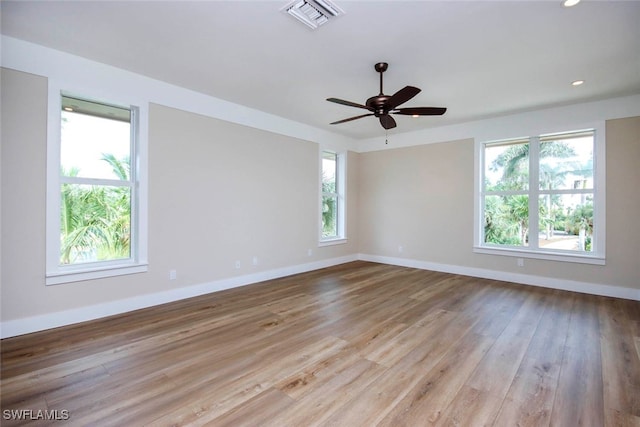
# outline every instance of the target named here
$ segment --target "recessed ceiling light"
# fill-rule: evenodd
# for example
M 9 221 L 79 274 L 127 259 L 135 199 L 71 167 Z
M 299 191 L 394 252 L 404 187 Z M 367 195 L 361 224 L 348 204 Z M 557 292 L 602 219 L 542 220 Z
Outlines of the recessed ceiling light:
M 585 83 L 585 81 L 583 80 L 576 80 L 571 83 L 574 86 L 579 86 Z
M 73 111 L 73 108 L 66 106 L 68 107 L 64 107 L 64 110 L 67 111 Z
M 411 116 L 414 118 L 416 118 L 421 117 L 419 115 L 415 114 Z
M 563 2 L 563 6 L 566 7 L 571 7 L 576 5 L 581 1 L 579 0 L 564 0 Z

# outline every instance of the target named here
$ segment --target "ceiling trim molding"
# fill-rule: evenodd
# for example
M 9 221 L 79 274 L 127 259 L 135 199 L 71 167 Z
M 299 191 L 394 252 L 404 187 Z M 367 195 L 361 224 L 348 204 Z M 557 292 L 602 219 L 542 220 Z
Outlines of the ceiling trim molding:
M 139 103 L 154 103 L 266 131 L 320 144 L 328 144 L 350 150 L 355 146 L 355 140 L 282 117 L 220 99 L 102 63 L 7 36 L 3 36 L 0 40 L 2 47 L 1 66 L 54 79 L 58 82 L 71 84 L 75 87 L 82 88 L 89 74 L 94 82 L 96 78 L 104 83 L 103 90 L 108 91 L 112 88 L 118 92 L 125 90 Z
M 477 139 L 483 141 L 512 138 L 558 132 L 592 127 L 596 124 L 606 120 L 629 117 L 640 116 L 640 93 L 626 96 L 524 112 L 479 120 L 431 128 L 419 131 L 395 134 L 357 141 L 356 152 L 376 151 L 436 143 L 455 141 L 466 139 Z
M 55 79 L 63 84 L 67 82 L 77 88 L 82 88 L 88 75 L 97 76 L 104 82 L 104 90 L 120 92 L 125 88 L 138 103 L 154 103 L 266 131 L 349 151 L 362 152 L 375 151 L 473 138 L 482 140 L 501 139 L 532 134 L 550 133 L 591 126 L 595 122 L 625 117 L 640 116 L 640 94 L 519 113 L 410 132 L 359 140 L 351 138 L 258 110 L 217 98 L 95 61 L 3 35 L 0 40 L 2 47 L 0 66 Z

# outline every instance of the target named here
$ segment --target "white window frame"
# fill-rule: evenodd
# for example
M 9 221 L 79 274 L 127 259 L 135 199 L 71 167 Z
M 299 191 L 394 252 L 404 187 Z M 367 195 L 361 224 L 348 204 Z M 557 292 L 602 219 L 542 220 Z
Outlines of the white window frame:
M 347 243 L 346 224 L 346 182 L 347 162 L 346 160 L 347 152 L 320 146 L 319 153 L 319 207 L 318 211 L 319 215 L 318 221 L 319 239 L 318 247 Z M 326 193 L 322 192 L 322 161 L 324 152 L 329 152 L 336 155 L 336 193 L 330 193 L 337 198 L 338 205 L 337 210 L 337 236 L 323 237 L 322 217 L 323 201 L 323 197 Z
M 606 233 L 606 183 L 605 166 L 606 162 L 605 135 L 605 122 L 600 122 L 586 128 L 540 133 L 535 136 L 511 138 L 491 141 L 475 139 L 474 227 L 474 245 L 473 249 L 475 253 L 578 263 L 601 265 L 605 265 L 606 259 L 605 237 Z M 569 134 L 589 130 L 594 130 L 594 146 L 593 175 L 594 187 L 592 191 L 594 202 L 594 223 L 592 241 L 592 252 L 584 252 L 542 249 L 537 246 L 537 239 L 530 239 L 530 247 L 518 247 L 484 243 L 484 187 L 483 183 L 485 167 L 484 153 L 487 145 L 514 140 L 529 140 L 530 147 L 529 152 L 529 188 L 526 192 L 529 197 L 529 212 L 532 219 L 532 212 L 538 212 L 539 197 L 541 192 L 538 181 L 539 153 L 538 149 L 540 138 L 550 135 Z M 537 236 L 539 229 L 536 213 L 536 221 L 530 221 L 529 235 Z M 557 193 L 577 193 L 570 190 L 558 190 Z
M 148 238 L 147 215 L 148 202 L 147 167 L 148 115 L 148 102 L 110 91 L 107 94 L 98 82 L 81 86 L 49 78 L 48 99 L 47 151 L 46 237 L 46 261 L 45 284 L 52 285 L 145 272 L 148 270 L 148 254 L 147 244 Z M 136 132 L 132 148 L 131 165 L 132 190 L 131 197 L 131 255 L 127 259 L 65 265 L 60 265 L 60 211 L 61 185 L 66 179 L 60 176 L 61 146 L 61 123 L 62 95 L 70 96 L 132 109 L 132 127 Z

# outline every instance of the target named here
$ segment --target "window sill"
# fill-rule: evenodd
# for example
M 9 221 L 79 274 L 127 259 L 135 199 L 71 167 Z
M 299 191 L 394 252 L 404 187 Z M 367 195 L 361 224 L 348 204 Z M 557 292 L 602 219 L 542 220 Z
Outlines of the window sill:
M 473 251 L 475 253 L 515 257 L 536 259 L 576 263 L 599 265 L 605 265 L 606 261 L 605 257 L 592 254 L 556 252 L 537 251 L 515 248 L 490 247 L 474 246 Z
M 319 247 L 329 246 L 336 245 L 345 244 L 349 241 L 345 238 L 335 238 L 331 239 L 328 239 L 319 241 L 318 246 Z
M 101 268 L 79 269 L 71 271 L 66 271 L 51 273 L 47 273 L 45 284 L 48 285 L 54 285 L 73 282 L 104 278 L 138 273 L 147 272 L 148 270 L 148 264 L 130 264 L 123 266 L 106 266 Z

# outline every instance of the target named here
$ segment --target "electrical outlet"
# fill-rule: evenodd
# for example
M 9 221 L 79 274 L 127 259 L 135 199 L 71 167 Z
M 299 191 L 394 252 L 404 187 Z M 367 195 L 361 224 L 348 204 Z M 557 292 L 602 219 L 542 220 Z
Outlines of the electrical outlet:
M 257 266 L 259 262 L 257 256 L 253 256 L 252 261 L 253 266 Z
M 312 249 L 308 249 L 307 252 L 307 254 L 309 257 L 313 255 L 313 251 Z
M 401 253 L 402 253 L 404 248 L 402 247 L 404 246 L 400 245 L 398 247 L 398 252 Z
M 524 265 L 524 259 L 522 258 L 517 258 L 517 266 L 519 267 L 523 267 Z
M 173 269 L 169 271 L 169 280 L 176 280 L 177 278 L 177 271 L 174 269 Z
M 236 260 L 235 264 L 235 268 L 238 269 L 242 268 L 241 267 L 241 263 L 240 260 Z

